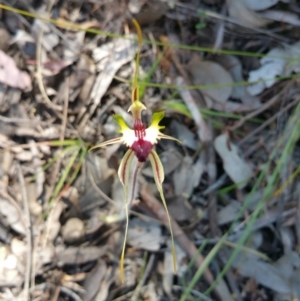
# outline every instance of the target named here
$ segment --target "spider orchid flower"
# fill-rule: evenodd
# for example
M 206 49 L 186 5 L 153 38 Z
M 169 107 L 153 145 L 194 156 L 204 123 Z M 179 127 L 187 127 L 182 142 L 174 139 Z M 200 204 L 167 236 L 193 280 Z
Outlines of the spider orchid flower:
M 138 36 L 139 47 L 136 60 L 136 68 L 133 85 L 132 99 L 132 103 L 128 111 L 132 113 L 133 121 L 133 130 L 127 125 L 122 116 L 118 115 L 114 115 L 115 122 L 119 125 L 120 129 L 118 131 L 122 136 L 104 142 L 92 148 L 93 149 L 119 143 L 125 144 L 129 148 L 123 157 L 118 170 L 118 176 L 124 188 L 124 193 L 126 217 L 126 223 L 125 234 L 120 263 L 120 270 L 121 282 L 124 283 L 124 263 L 126 240 L 128 230 L 129 216 L 128 208 L 134 196 L 133 195 L 128 198 L 128 185 L 135 185 L 136 179 L 131 184 L 130 179 L 132 177 L 131 173 L 133 172 L 131 167 L 134 157 L 138 159 L 137 166 L 134 172 L 134 180 L 136 175 L 143 163 L 149 159 L 152 167 L 155 182 L 167 214 L 171 237 L 172 243 L 172 249 L 174 272 L 176 273 L 177 269 L 176 264 L 176 258 L 173 234 L 171 223 L 163 191 L 162 184 L 164 180 L 164 170 L 162 164 L 158 155 L 154 149 L 155 144 L 161 139 L 165 139 L 174 140 L 181 143 L 178 139 L 164 134 L 160 131 L 165 126 L 158 125 L 164 116 L 164 111 L 153 113 L 152 120 L 150 126 L 146 128 L 146 127 L 142 121 L 141 114 L 146 108 L 139 99 L 138 93 L 137 68 L 139 63 L 140 49 L 142 42 L 142 36 L 140 27 L 136 20 L 132 20 L 137 30 Z

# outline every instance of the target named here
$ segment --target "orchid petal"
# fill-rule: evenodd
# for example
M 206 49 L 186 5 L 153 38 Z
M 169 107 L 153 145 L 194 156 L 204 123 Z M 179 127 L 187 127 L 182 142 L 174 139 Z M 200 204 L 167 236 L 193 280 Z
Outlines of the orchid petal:
M 145 140 L 149 141 L 150 143 L 155 144 L 157 143 L 159 139 L 165 139 L 177 141 L 179 143 L 181 143 L 181 141 L 171 136 L 166 135 L 160 132 L 161 131 L 159 130 L 164 128 L 164 126 L 160 126 L 159 123 L 163 118 L 164 116 L 164 111 L 159 111 L 161 112 L 157 112 L 153 113 L 152 120 L 150 125 L 146 130 Z
M 161 129 L 165 128 L 164 126 L 160 126 L 159 123 L 163 118 L 164 116 L 164 111 L 161 111 L 153 113 L 152 118 L 151 124 L 150 127 L 155 127 L 159 129 Z
M 163 203 L 163 205 L 166 211 L 169 225 L 170 234 L 171 234 L 172 247 L 173 263 L 175 275 L 177 273 L 176 254 L 175 249 L 173 232 L 172 230 L 170 217 L 166 203 L 166 202 L 163 191 L 162 184 L 164 180 L 164 171 L 163 166 L 157 153 L 153 150 L 149 153 L 149 158 L 152 168 L 156 185 Z
M 124 130 L 126 130 L 130 129 L 126 123 L 124 119 L 121 115 L 116 114 L 112 116 L 114 117 L 116 123 L 120 126 L 120 128 L 117 132 L 123 133 Z
M 125 154 L 120 164 L 118 171 L 118 175 L 121 182 L 124 188 L 124 199 L 125 205 L 126 223 L 125 230 L 124 239 L 120 261 L 120 275 L 121 281 L 123 284 L 125 279 L 124 274 L 124 261 L 125 253 L 126 241 L 127 237 L 129 220 L 128 197 L 128 190 L 130 178 L 131 163 L 135 156 L 134 152 L 130 149 L 125 153 Z
M 118 132 L 123 134 L 124 135 L 120 138 L 122 143 L 124 143 L 127 147 L 131 147 L 134 142 L 135 142 L 136 138 L 134 131 L 128 127 L 125 121 L 122 116 L 118 115 L 114 115 L 115 122 L 120 126 L 120 130 L 119 128 Z

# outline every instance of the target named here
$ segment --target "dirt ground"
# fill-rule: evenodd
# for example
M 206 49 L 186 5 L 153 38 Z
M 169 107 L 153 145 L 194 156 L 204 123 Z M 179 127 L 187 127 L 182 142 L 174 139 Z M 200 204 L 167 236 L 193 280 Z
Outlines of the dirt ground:
M 157 301 L 211 300 L 224 301 L 300 301 L 300 187 L 299 183 L 300 161 L 300 2 L 295 0 L 107 0 L 47 0 L 41 1 L 27 0 L 2 1 L 0 7 L 0 301 L 80 301 Z

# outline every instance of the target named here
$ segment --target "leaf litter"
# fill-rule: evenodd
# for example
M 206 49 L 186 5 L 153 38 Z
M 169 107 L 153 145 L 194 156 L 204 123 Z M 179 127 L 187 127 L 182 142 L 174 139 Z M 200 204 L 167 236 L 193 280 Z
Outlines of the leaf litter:
M 9 11 L 1 3 L 0 85 L 0 300 L 189 300 L 197 297 L 208 300 L 255 300 L 299 300 L 299 190 L 297 186 L 299 158 L 298 140 L 299 66 L 299 36 L 298 9 L 292 1 L 204 1 L 196 5 L 195 1 L 157 1 L 153 4 L 149 1 L 120 1 L 120 5 L 110 2 L 99 4 L 93 2 L 75 3 L 61 1 L 45 7 L 31 0 L 14 6 L 56 21 L 56 24 Z M 142 99 L 151 114 L 143 114 L 143 120 L 148 126 L 152 113 L 167 107 L 163 122 L 164 132 L 181 140 L 180 146 L 170 141 L 162 141 L 156 148 L 165 171 L 164 189 L 176 242 L 178 273 L 174 276 L 167 219 L 156 192 L 153 174 L 147 165 L 141 170 L 130 207 L 130 222 L 125 261 L 125 284 L 120 283 L 118 266 L 122 243 L 125 216 L 122 186 L 116 174 L 124 151 L 123 146 L 87 153 L 91 146 L 117 136 L 112 114 L 120 114 L 130 127 L 133 120 L 126 110 L 129 106 L 135 58 L 137 52 L 136 33 L 130 22 L 132 16 L 140 21 L 144 38 L 141 55 L 141 68 L 146 75 L 138 79 L 146 86 Z M 36 67 L 39 44 L 42 81 L 46 94 L 42 92 Z M 165 42 L 173 36 L 184 49 L 154 42 L 161 39 Z M 71 22 L 86 29 L 71 28 L 64 22 Z M 188 114 L 178 108 L 184 105 Z M 20 170 L 25 183 L 20 182 Z

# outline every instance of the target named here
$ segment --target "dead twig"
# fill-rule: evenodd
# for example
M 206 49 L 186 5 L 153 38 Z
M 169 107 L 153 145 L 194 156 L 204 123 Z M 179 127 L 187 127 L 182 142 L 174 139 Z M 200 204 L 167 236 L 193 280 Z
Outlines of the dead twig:
M 29 292 L 30 286 L 30 279 L 32 263 L 32 233 L 30 217 L 30 213 L 28 204 L 27 193 L 25 185 L 25 181 L 22 172 L 21 166 L 19 165 L 18 164 L 17 169 L 18 178 L 20 185 L 20 189 L 23 201 L 26 230 L 27 246 L 26 267 L 24 285 L 24 300 L 30 300 Z
M 200 111 L 193 98 L 189 90 L 187 90 L 180 87 L 186 85 L 184 78 L 180 76 L 176 78 L 176 85 L 178 85 L 178 89 L 181 96 L 193 117 L 193 119 L 197 127 L 197 132 L 199 139 L 203 142 L 207 142 L 212 140 L 211 134 L 206 123 L 203 118 Z

